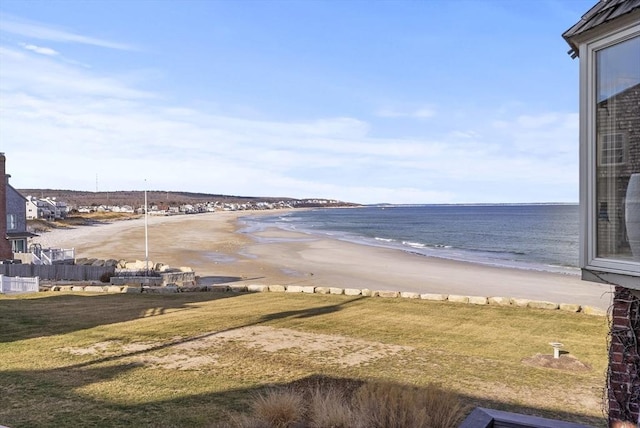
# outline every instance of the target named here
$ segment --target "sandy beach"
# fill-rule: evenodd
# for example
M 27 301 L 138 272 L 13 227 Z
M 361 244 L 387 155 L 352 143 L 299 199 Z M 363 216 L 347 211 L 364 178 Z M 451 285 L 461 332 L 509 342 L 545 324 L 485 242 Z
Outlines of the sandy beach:
M 267 214 L 272 216 L 276 211 L 255 212 L 223 212 L 165 217 L 148 217 L 149 260 L 175 266 L 191 266 L 204 284 L 264 284 L 301 285 L 450 294 L 513 297 L 594 306 L 606 310 L 611 302 L 612 287 L 581 281 L 578 276 L 488 266 L 422 256 L 397 250 L 361 245 L 343 241 L 272 228 L 256 232 L 244 232 L 239 217 Z M 44 247 L 75 248 L 77 257 L 110 259 L 145 260 L 144 218 L 90 226 L 53 230 L 33 239 Z

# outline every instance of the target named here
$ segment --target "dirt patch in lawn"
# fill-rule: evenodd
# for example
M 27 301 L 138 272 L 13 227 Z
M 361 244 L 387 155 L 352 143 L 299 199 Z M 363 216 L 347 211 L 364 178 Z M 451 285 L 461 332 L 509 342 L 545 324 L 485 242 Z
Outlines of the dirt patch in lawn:
M 63 351 L 76 355 L 89 355 L 116 356 L 120 354 L 122 358 L 142 363 L 154 368 L 185 370 L 197 370 L 205 366 L 216 363 L 219 358 L 216 351 L 230 342 L 250 349 L 269 353 L 286 352 L 312 358 L 318 363 L 349 367 L 364 365 L 379 359 L 398 355 L 404 352 L 413 351 L 412 347 L 387 344 L 342 336 L 303 332 L 295 330 L 262 326 L 252 326 L 216 333 L 209 333 L 196 338 L 174 338 L 170 343 L 132 343 L 124 344 L 117 341 L 99 342 L 83 348 L 64 348 Z
M 310 357 L 314 357 L 318 362 L 350 367 L 365 364 L 381 358 L 397 355 L 403 352 L 412 351 L 412 347 L 387 344 L 369 341 L 336 335 L 331 335 L 303 332 L 290 329 L 275 328 L 263 326 L 253 326 L 216 334 L 214 340 L 232 341 L 243 343 L 246 347 L 269 352 L 287 351 L 301 354 Z
M 590 371 L 591 367 L 572 356 L 567 354 L 561 354 L 559 358 L 555 358 L 551 355 L 535 354 L 537 355 L 521 360 L 524 364 L 532 366 L 575 372 L 581 372 Z

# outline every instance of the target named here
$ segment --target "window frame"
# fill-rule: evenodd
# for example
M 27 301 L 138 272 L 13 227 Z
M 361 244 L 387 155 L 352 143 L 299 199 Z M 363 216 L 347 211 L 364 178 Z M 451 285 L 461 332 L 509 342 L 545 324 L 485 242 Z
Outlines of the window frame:
M 581 209 L 580 252 L 580 264 L 583 271 L 583 279 L 626 286 L 640 290 L 640 262 L 612 259 L 597 256 L 597 225 L 599 210 L 596 193 L 598 180 L 597 173 L 600 145 L 596 127 L 597 111 L 596 72 L 596 52 L 640 36 L 640 25 L 637 21 L 628 24 L 614 32 L 602 33 L 580 44 L 580 155 L 580 205 Z
M 7 231 L 14 231 L 18 229 L 18 221 L 17 216 L 16 214 L 8 213 L 7 216 Z
M 600 155 L 598 158 L 598 166 L 612 166 L 625 165 L 627 162 L 627 151 L 626 147 L 627 139 L 625 132 L 604 132 L 599 134 L 598 145 L 598 151 Z M 621 152 L 621 156 L 622 158 L 620 162 L 615 161 L 618 152 Z M 620 136 L 620 141 L 616 139 L 605 141 L 606 137 L 617 137 Z M 604 146 L 609 145 L 616 146 L 612 148 Z M 613 158 L 613 162 L 604 161 Z M 622 143 L 620 147 L 617 146 L 618 142 Z

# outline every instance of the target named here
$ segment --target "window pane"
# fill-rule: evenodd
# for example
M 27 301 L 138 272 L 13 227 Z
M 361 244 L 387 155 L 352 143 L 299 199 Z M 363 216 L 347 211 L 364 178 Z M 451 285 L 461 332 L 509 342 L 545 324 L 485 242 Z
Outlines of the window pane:
M 596 91 L 597 95 L 596 124 L 597 143 L 596 148 L 597 256 L 611 259 L 640 261 L 640 36 L 622 42 L 596 52 Z

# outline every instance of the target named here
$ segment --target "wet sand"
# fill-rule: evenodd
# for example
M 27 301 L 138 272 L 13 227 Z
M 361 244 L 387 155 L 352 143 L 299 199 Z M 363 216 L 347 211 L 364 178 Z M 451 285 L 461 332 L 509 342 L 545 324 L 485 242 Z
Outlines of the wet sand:
M 489 266 L 422 256 L 398 250 L 363 245 L 273 228 L 251 233 L 243 231 L 239 216 L 274 215 L 275 211 L 256 212 L 224 212 L 166 217 L 148 217 L 149 260 L 175 266 L 191 266 L 204 284 L 234 284 L 300 285 L 449 294 L 513 297 L 593 306 L 605 309 L 611 304 L 612 287 L 581 281 L 578 276 Z M 77 258 L 145 260 L 144 219 L 135 219 L 100 225 L 54 230 L 34 239 L 45 247 L 75 248 Z

